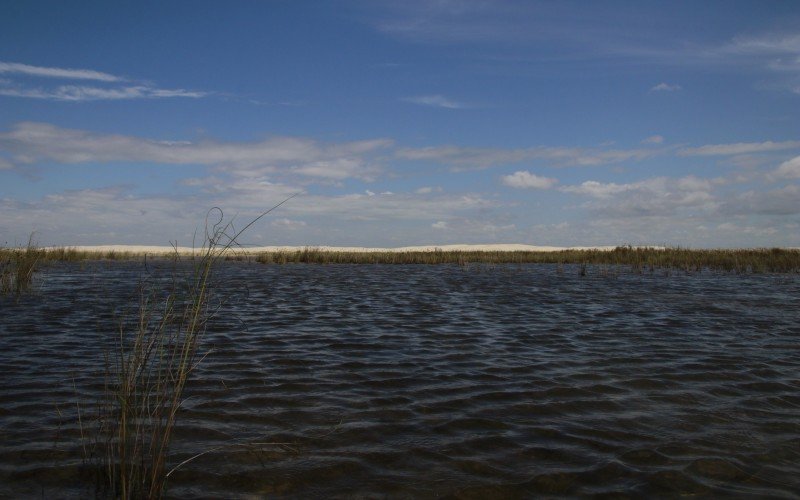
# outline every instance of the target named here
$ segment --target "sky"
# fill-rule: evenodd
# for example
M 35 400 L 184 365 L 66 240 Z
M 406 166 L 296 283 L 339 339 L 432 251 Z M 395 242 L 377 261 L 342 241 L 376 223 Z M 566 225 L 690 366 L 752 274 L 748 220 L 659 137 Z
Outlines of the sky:
M 202 235 L 210 209 L 218 206 L 237 229 L 295 193 L 293 198 L 249 228 L 238 241 L 243 245 L 380 246 L 511 243 L 539 245 L 663 245 L 705 248 L 800 246 L 800 3 L 789 1 L 608 1 L 586 2 L 448 0 L 234 1 L 76 1 L 4 0 L 0 5 L 0 245 L 24 245 L 31 234 L 40 245 L 144 244 L 189 246 Z

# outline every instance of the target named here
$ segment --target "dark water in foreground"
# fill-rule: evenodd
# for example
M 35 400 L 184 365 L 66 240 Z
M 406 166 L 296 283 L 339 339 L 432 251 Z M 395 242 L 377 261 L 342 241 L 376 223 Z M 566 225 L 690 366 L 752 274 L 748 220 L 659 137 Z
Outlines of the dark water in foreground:
M 207 451 L 172 476 L 168 494 L 183 497 L 462 497 L 467 498 L 610 495 L 614 496 L 683 495 L 798 498 L 800 487 L 800 275 L 634 274 L 626 270 L 609 275 L 594 267 L 582 278 L 577 267 L 538 265 L 460 268 L 456 266 L 265 266 L 229 262 L 219 270 L 227 301 L 204 341 L 211 351 L 201 364 L 179 422 L 175 449 L 177 461 Z M 75 401 L 90 402 L 102 388 L 103 348 L 115 334 L 118 310 L 133 303 L 142 265 L 114 263 L 90 266 L 58 265 L 42 272 L 40 291 L 17 302 L 0 298 L 0 497 L 85 496 L 94 491 L 82 481 Z

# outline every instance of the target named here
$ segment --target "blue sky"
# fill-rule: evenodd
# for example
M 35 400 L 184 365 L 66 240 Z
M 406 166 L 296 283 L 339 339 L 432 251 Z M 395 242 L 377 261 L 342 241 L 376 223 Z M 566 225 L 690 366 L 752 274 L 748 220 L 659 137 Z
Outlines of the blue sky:
M 537 245 L 665 244 L 698 247 L 800 246 L 800 3 L 783 1 L 631 2 L 443 1 L 82 2 L 11 0 L 0 3 L 0 244 L 24 243 L 31 231 L 42 245 L 137 244 L 189 244 L 209 208 L 219 206 L 240 225 L 294 193 L 301 193 L 244 235 L 243 244 L 393 246 L 460 243 L 525 243 Z

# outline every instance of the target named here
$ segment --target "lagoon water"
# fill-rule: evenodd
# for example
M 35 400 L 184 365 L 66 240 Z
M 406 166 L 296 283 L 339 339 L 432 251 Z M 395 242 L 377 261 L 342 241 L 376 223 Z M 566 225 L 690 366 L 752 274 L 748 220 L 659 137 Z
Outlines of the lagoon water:
M 690 495 L 793 498 L 800 494 L 800 275 L 663 272 L 638 274 L 626 269 L 589 267 L 584 277 L 577 266 L 523 265 L 476 266 L 304 265 L 266 266 L 249 263 L 225 263 L 217 270 L 219 311 L 203 340 L 206 355 L 193 377 L 175 437 L 174 463 L 204 452 L 171 476 L 167 492 L 174 497 L 498 498 L 605 495 L 623 497 Z M 103 389 L 104 350 L 114 343 L 122 314 L 135 308 L 143 263 L 57 264 L 42 271 L 35 294 L 0 301 L 0 497 L 81 497 L 95 493 L 81 462 L 76 400 L 82 404 L 84 426 L 91 427 L 92 403 Z

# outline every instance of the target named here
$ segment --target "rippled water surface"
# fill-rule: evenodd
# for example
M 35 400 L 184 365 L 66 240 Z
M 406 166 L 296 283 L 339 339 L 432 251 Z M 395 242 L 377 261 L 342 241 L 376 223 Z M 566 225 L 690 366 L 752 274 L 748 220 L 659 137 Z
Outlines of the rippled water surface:
M 592 267 L 583 278 L 577 267 L 540 265 L 478 266 L 298 265 L 276 266 L 226 262 L 218 271 L 219 295 L 226 299 L 202 343 L 208 354 L 196 371 L 177 429 L 173 462 L 206 452 L 171 476 L 168 493 L 177 497 L 470 497 L 698 495 L 797 498 L 800 488 L 800 276 L 666 273 L 643 274 Z M 135 305 L 142 263 L 50 266 L 38 276 L 38 291 L 19 300 L 0 298 L 0 497 L 81 497 L 94 492 L 82 472 L 75 401 L 81 401 L 87 413 L 103 386 L 104 349 L 114 341 L 121 313 Z

